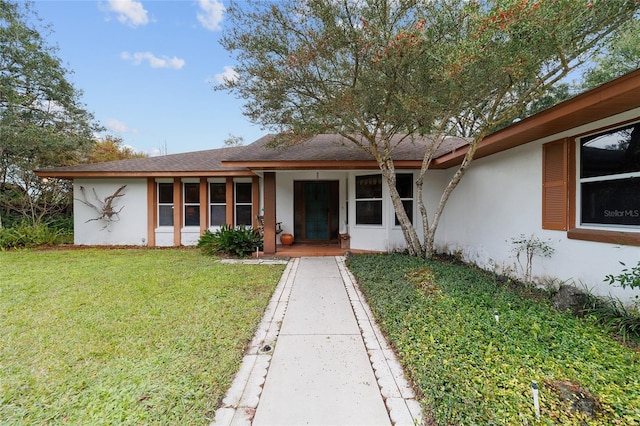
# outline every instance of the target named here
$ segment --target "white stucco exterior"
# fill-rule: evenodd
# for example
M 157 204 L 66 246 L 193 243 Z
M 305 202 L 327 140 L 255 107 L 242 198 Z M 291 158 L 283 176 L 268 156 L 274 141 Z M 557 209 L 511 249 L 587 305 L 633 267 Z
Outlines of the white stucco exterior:
M 474 161 L 447 203 L 436 237 L 436 246 L 441 251 L 461 255 L 464 260 L 474 263 L 485 269 L 523 278 L 523 271 L 516 261 L 513 240 L 523 234 L 527 237 L 533 236 L 545 242 L 556 251 L 548 258 L 534 255 L 532 273 L 535 280 L 540 283 L 567 281 L 586 287 L 596 294 L 605 295 L 611 294 L 624 299 L 638 293 L 610 286 L 603 282 L 606 275 L 619 273 L 623 267 L 619 262 L 634 267 L 640 260 L 640 247 L 569 239 L 566 231 L 542 230 L 542 144 L 565 137 L 587 133 L 614 124 L 640 118 L 640 108 L 632 111 L 486 157 Z M 430 175 L 432 185 L 427 187 L 426 192 L 431 199 L 440 192 L 455 170 L 437 171 Z
M 544 144 L 564 138 L 573 138 L 611 126 L 640 120 L 640 107 L 632 110 L 474 160 L 447 202 L 436 233 L 436 247 L 438 251 L 454 254 L 485 269 L 523 279 L 526 260 L 517 261 L 513 240 L 521 236 L 539 239 L 555 251 L 550 257 L 534 256 L 532 264 L 533 280 L 542 284 L 569 282 L 586 287 L 595 294 L 606 295 L 611 294 L 624 300 L 635 295 L 637 291 L 619 289 L 605 284 L 604 279 L 609 274 L 618 274 L 623 268 L 620 261 L 631 267 L 640 262 L 640 247 L 568 238 L 567 232 L 542 229 L 542 157 Z M 157 194 L 148 194 L 149 183 L 146 178 L 75 178 L 74 183 L 74 211 L 75 245 L 153 245 L 157 246 L 196 245 L 201 235 L 200 226 L 156 226 L 148 223 L 148 218 L 157 223 L 158 211 L 148 213 L 147 208 L 158 208 Z M 283 170 L 281 164 L 275 172 L 275 201 L 276 222 L 281 222 L 282 232 L 295 234 L 295 182 L 332 182 L 329 189 L 337 188 L 337 206 L 332 198 L 330 212 L 337 211 L 339 234 L 348 234 L 350 249 L 388 252 L 405 249 L 406 245 L 401 228 L 395 225 L 395 214 L 386 183 L 382 185 L 382 223 L 378 225 L 356 224 L 356 178 L 362 175 L 380 175 L 379 169 Z M 423 191 L 424 200 L 431 219 L 445 187 L 457 169 L 453 167 L 447 170 L 430 170 L 427 174 Z M 264 170 L 251 170 L 259 179 L 249 175 L 209 177 L 206 182 L 233 184 L 240 182 L 256 182 L 260 192 L 252 194 L 252 215 L 263 215 L 267 203 L 274 201 L 265 199 Z M 120 216 L 116 221 L 95 220 L 100 214 L 81 200 L 97 205 L 125 184 L 122 197 L 115 198 L 113 206 Z M 163 177 L 155 179 L 155 183 L 205 182 L 202 177 L 191 174 L 186 177 Z M 413 193 L 413 218 L 418 237 L 423 238 L 414 182 Z M 210 211 L 209 200 L 200 193 L 201 212 Z M 397 173 L 413 173 L 415 182 L 418 170 L 396 170 Z M 174 200 L 178 209 L 182 209 L 184 200 Z M 333 213 L 328 220 L 334 227 L 336 218 Z M 227 223 L 235 223 L 227 209 Z M 322 242 L 335 241 L 335 226 L 331 238 Z M 228 197 L 227 206 L 234 201 Z M 280 244 L 280 233 L 275 244 Z
M 74 196 L 74 245 L 133 245 L 144 246 L 148 244 L 147 235 L 147 179 L 75 179 L 73 184 Z M 103 220 L 92 220 L 99 216 L 99 212 L 79 201 L 85 200 L 97 206 L 104 202 L 105 198 L 114 194 L 122 185 L 126 185 L 120 197 L 115 198 L 112 204 L 115 211 L 120 211 L 118 218 L 111 222 Z M 84 197 L 82 192 L 80 187 L 84 188 Z

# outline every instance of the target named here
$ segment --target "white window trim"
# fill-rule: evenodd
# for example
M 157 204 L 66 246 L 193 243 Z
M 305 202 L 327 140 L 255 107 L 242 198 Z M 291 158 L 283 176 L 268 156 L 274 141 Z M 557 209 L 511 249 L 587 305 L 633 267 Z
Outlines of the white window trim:
M 627 123 L 623 125 L 617 125 L 606 130 L 602 130 L 581 136 L 574 140 L 575 146 L 575 175 L 576 179 L 575 186 L 575 195 L 576 199 L 575 212 L 575 224 L 578 229 L 584 229 L 610 231 L 640 231 L 640 227 L 633 225 L 609 224 L 596 224 L 582 223 L 582 184 L 584 183 L 609 181 L 626 179 L 631 178 L 640 178 L 640 171 L 636 172 L 629 172 L 620 174 L 581 178 L 580 173 L 582 161 L 581 154 L 581 139 L 597 134 L 618 129 L 636 124 L 640 124 L 640 122 L 634 123 Z
M 211 212 L 212 206 L 225 206 L 225 213 L 227 204 L 226 201 L 223 203 L 215 203 L 211 201 L 212 197 L 211 196 L 211 183 L 218 184 L 222 184 L 226 186 L 225 180 L 219 181 L 212 180 L 208 182 L 208 189 L 209 211 L 209 225 L 208 223 L 209 228 L 219 228 L 223 225 L 216 225 L 212 224 L 212 217 Z M 225 189 L 225 201 L 226 199 L 226 187 Z
M 386 209 L 385 196 L 386 195 L 388 198 L 388 194 L 384 194 L 389 190 L 382 183 L 381 194 L 381 198 L 357 198 L 357 183 L 359 177 L 368 176 L 380 176 L 383 180 L 382 174 L 374 171 L 369 173 L 358 174 L 354 176 L 354 225 L 356 228 L 360 228 L 381 229 L 385 228 L 385 218 L 386 214 L 384 213 Z M 381 224 L 359 224 L 357 221 L 357 210 L 359 201 L 381 201 Z
M 237 209 L 238 206 L 250 206 L 252 211 L 252 215 L 251 216 L 253 220 L 254 209 L 253 206 L 253 192 L 254 188 L 251 180 L 239 179 L 234 179 L 234 212 L 233 210 L 234 218 L 234 224 L 237 226 L 242 224 L 238 224 Z M 249 202 L 238 202 L 237 197 L 237 184 L 251 184 L 251 188 L 252 192 L 251 198 Z M 243 224 L 246 226 L 252 226 L 252 222 L 251 224 Z
M 175 200 L 171 203 L 161 203 L 159 193 L 160 195 L 160 184 L 171 184 L 173 188 L 173 180 L 161 179 L 157 179 L 156 190 L 156 194 L 158 201 L 156 208 L 157 215 L 158 219 L 158 225 L 157 230 L 163 230 L 174 229 L 175 223 L 172 225 L 160 225 L 159 220 L 160 222 L 160 206 L 171 206 L 173 212 L 175 208 Z
M 188 184 L 198 184 L 198 192 L 200 189 L 199 180 L 195 181 L 191 181 L 183 179 L 182 182 L 182 198 L 183 204 L 182 208 L 183 212 L 183 225 L 182 229 L 199 228 L 200 225 L 186 225 L 186 216 L 187 218 L 186 211 L 187 207 L 196 207 L 200 210 L 200 204 L 201 200 L 197 203 L 192 203 L 194 202 L 188 203 L 186 201 L 186 193 L 187 195 L 186 186 Z

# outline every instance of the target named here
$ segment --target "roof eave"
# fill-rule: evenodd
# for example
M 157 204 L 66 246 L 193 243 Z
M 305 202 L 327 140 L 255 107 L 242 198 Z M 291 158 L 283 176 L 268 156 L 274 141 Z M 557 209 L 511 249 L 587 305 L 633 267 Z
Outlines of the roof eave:
M 34 172 L 38 177 L 45 178 L 55 178 L 71 180 L 78 178 L 145 178 L 188 177 L 237 177 L 256 176 L 251 170 L 234 170 L 212 171 L 150 171 L 128 172 L 82 171 L 55 171 L 39 170 Z
M 617 79 L 577 96 L 501 130 L 486 137 L 479 143 L 474 158 L 480 158 L 568 130 L 636 108 L 640 107 L 640 70 L 636 70 Z M 463 147 L 432 161 L 430 168 L 437 169 L 445 169 L 460 164 L 469 147 Z
M 334 170 L 357 169 L 379 169 L 378 163 L 374 160 L 362 161 L 273 161 L 260 160 L 262 161 L 222 161 L 223 167 L 242 167 L 254 170 L 266 170 L 270 171 L 283 170 Z M 394 167 L 402 169 L 411 169 L 420 168 L 422 160 L 394 160 Z

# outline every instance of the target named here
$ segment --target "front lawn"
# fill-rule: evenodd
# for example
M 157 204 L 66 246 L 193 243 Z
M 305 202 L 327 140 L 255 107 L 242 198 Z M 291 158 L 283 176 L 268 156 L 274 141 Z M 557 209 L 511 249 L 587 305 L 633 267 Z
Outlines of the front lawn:
M 400 360 L 422 396 L 422 404 L 432 421 L 439 425 L 506 424 L 640 425 L 640 353 L 615 341 L 594 319 L 580 319 L 555 311 L 544 298 L 523 297 L 498 281 L 494 275 L 466 266 L 444 261 L 426 261 L 401 255 L 360 255 L 348 257 L 347 265 L 356 277 L 383 330 L 396 350 Z M 532 395 L 532 380 L 538 383 L 541 418 L 536 420 Z M 499 321 L 493 316 L 496 309 Z
M 212 419 L 214 411 L 238 368 L 246 345 L 251 338 L 283 270 L 283 265 L 259 265 L 219 264 L 195 250 L 89 250 L 0 252 L 0 424 L 136 424 L 207 425 Z

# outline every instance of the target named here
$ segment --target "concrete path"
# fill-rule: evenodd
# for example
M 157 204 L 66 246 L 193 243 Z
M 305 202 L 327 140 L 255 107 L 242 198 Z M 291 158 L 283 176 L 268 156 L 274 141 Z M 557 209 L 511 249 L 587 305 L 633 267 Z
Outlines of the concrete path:
M 287 266 L 239 372 L 217 411 L 214 425 L 297 425 L 304 424 L 327 425 L 379 425 L 402 424 L 413 425 L 422 421 L 420 408 L 400 366 L 374 322 L 371 313 L 341 257 L 311 257 L 291 260 Z

